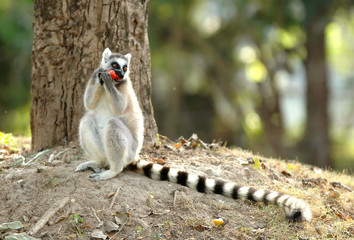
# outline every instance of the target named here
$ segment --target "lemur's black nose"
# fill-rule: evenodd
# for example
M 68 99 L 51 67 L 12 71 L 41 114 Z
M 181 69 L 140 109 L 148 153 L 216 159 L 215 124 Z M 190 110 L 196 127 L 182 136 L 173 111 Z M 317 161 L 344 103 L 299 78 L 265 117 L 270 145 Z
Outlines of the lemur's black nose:
M 121 70 L 114 69 L 116 70 L 114 70 L 115 72 L 119 77 L 119 78 L 123 78 L 124 77 L 124 73 L 123 75 Z

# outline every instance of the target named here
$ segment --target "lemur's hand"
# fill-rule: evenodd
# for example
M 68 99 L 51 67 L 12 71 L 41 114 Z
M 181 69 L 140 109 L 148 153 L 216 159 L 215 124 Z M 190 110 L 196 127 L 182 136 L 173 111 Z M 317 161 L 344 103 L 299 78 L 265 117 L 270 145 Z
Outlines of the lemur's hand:
M 104 71 L 100 71 L 99 73 L 98 71 L 98 77 L 101 85 L 103 85 L 103 83 L 107 83 L 112 81 L 112 78 L 110 74 Z

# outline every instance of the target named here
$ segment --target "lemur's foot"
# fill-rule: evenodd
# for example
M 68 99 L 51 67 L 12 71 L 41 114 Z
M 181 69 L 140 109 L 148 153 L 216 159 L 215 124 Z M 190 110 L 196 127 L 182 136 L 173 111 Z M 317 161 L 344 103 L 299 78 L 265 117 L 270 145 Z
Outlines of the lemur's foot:
M 100 167 L 97 163 L 98 162 L 91 160 L 93 161 L 88 161 L 80 164 L 76 169 L 75 172 L 87 170 L 88 168 L 92 169 L 95 173 L 99 173 L 101 172 L 101 168 Z
M 101 181 L 102 181 L 110 179 L 118 175 L 119 173 L 119 171 L 109 170 L 105 170 L 107 171 L 104 171 L 100 173 L 96 173 L 92 174 L 89 176 L 91 181 L 96 181 L 94 182 Z

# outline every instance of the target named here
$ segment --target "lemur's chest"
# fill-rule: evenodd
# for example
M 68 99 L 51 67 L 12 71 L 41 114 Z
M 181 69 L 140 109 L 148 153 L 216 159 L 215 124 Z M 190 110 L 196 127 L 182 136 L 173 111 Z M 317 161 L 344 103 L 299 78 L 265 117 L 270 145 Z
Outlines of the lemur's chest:
M 119 115 L 113 112 L 112 108 L 109 104 L 109 102 L 106 95 L 103 95 L 98 103 L 98 104 L 95 110 L 96 114 L 95 113 L 97 126 L 101 132 L 107 124 L 109 120 L 115 117 L 125 118 L 125 112 Z M 129 107 L 130 103 L 128 100 L 128 105 Z

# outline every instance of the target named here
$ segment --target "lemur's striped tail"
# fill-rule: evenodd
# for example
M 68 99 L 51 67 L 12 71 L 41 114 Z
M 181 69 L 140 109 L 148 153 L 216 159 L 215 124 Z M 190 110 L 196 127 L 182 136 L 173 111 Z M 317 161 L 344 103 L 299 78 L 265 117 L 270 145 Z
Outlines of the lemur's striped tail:
M 254 201 L 274 204 L 284 208 L 287 218 L 293 221 L 311 221 L 312 215 L 309 205 L 305 202 L 292 196 L 287 195 L 273 191 L 269 191 L 236 185 L 235 183 L 227 182 L 220 180 L 216 180 L 192 174 L 185 171 L 180 171 L 176 169 L 142 160 L 139 161 L 128 166 L 129 169 L 140 173 L 154 180 L 165 180 L 184 185 L 203 193 L 211 193 L 220 194 L 235 199 L 248 199 Z

